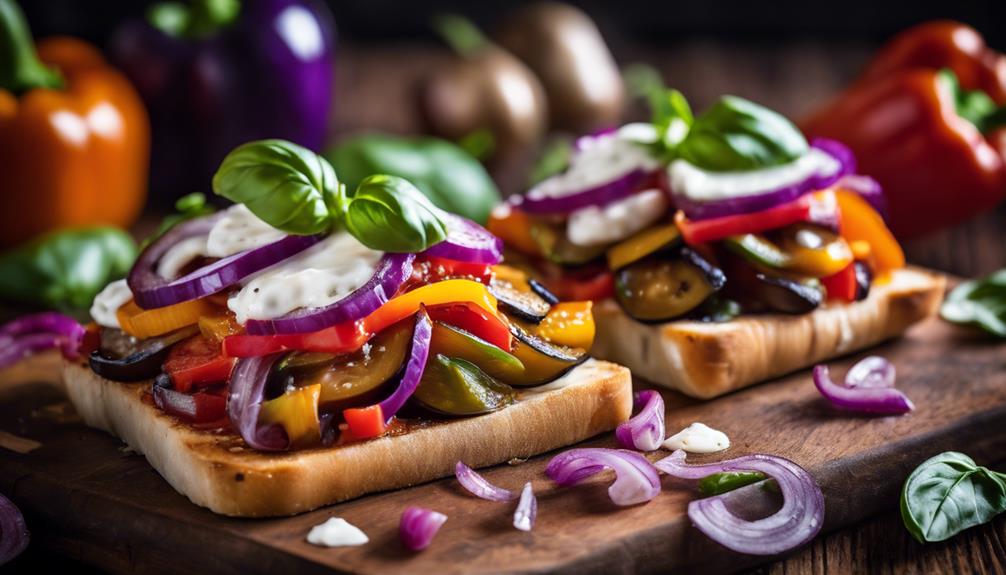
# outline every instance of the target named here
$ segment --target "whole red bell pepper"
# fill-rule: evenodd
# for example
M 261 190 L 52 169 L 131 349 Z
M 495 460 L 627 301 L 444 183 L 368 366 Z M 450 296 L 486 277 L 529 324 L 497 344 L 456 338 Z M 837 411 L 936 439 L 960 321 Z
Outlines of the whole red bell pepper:
M 973 29 L 960 23 L 942 21 L 923 24 L 900 34 L 880 50 L 857 81 L 835 99 L 802 122 L 801 127 L 810 137 L 826 137 L 840 140 L 854 150 L 861 172 L 876 178 L 884 188 L 890 208 L 890 227 L 899 238 L 915 237 L 953 225 L 990 208 L 1006 197 L 1006 133 L 1001 128 L 1006 121 L 1006 58 L 986 46 L 981 36 Z

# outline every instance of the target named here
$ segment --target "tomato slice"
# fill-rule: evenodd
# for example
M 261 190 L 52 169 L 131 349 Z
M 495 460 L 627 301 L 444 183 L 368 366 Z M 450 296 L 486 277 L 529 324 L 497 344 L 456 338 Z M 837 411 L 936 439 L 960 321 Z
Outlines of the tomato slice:
M 201 335 L 197 335 L 174 346 L 171 350 L 163 366 L 163 370 L 170 377 L 175 390 L 182 393 L 188 393 L 192 388 L 197 386 L 227 381 L 236 362 L 234 358 L 223 355 L 220 344 Z
M 693 245 L 721 240 L 730 236 L 759 233 L 780 228 L 794 223 L 818 221 L 822 219 L 837 220 L 839 212 L 835 194 L 831 189 L 804 195 L 794 201 L 757 212 L 694 221 L 690 220 L 680 211 L 675 214 L 675 222 L 686 243 Z

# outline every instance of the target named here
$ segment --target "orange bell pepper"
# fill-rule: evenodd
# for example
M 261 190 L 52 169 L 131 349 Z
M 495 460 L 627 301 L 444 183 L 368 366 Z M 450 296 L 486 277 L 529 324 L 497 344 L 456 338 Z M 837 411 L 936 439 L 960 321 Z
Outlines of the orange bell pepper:
M 857 193 L 839 189 L 835 193 L 840 212 L 840 235 L 854 246 L 859 242 L 865 242 L 869 245 L 868 255 L 876 273 L 880 275 L 905 266 L 905 257 L 904 252 L 892 233 L 886 226 L 882 217 L 874 210 L 872 206 Z
M 130 335 L 142 339 L 158 336 L 198 322 L 201 317 L 213 314 L 218 310 L 204 298 L 184 302 L 156 309 L 144 310 L 131 300 L 117 310 L 117 316 L 121 329 Z
M 553 306 L 547 315 L 537 327 L 536 334 L 552 343 L 575 348 L 590 349 L 594 339 L 596 329 L 592 311 L 592 301 L 577 301 L 575 302 L 563 302 Z
M 105 63 L 99 51 L 90 45 L 72 38 L 55 38 L 40 42 L 37 54 L 23 15 L 13 0 L 0 0 L 0 170 L 4 184 L 0 202 L 0 246 L 8 247 L 55 228 L 100 224 L 129 227 L 135 220 L 143 206 L 146 194 L 150 128 L 142 101 L 125 77 Z
M 487 230 L 502 240 L 504 244 L 528 255 L 541 255 L 541 250 L 531 235 L 530 230 L 531 226 L 528 214 L 505 203 L 498 206 L 492 211 L 487 226 Z
M 1003 123 L 1006 119 L 1006 58 L 988 48 L 979 34 L 970 27 L 954 22 L 933 22 L 907 30 L 881 49 L 858 81 L 800 124 L 806 135 L 834 138 L 854 150 L 860 172 L 873 177 L 882 185 L 889 207 L 889 226 L 899 238 L 916 237 L 955 224 L 992 207 L 1006 197 L 1006 140 L 1003 136 Z

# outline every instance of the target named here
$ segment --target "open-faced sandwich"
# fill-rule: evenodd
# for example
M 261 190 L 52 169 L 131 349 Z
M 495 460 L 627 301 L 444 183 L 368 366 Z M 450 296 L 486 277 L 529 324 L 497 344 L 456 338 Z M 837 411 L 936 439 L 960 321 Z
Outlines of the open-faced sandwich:
M 842 143 L 821 139 L 808 143 L 798 129 L 781 115 L 741 98 L 724 96 L 700 116 L 694 118 L 683 95 L 670 90 L 655 99 L 656 120 L 578 138 L 567 169 L 496 209 L 488 228 L 507 243 L 510 261 L 521 265 L 561 298 L 596 301 L 594 312 L 598 335 L 593 354 L 626 365 L 638 376 L 704 399 L 875 344 L 904 332 L 912 324 L 936 312 L 943 293 L 944 278 L 906 267 L 902 249 L 885 224 L 883 194 L 873 179 L 856 173 L 855 158 Z
M 228 156 L 214 180 L 214 191 L 237 203 L 214 214 L 190 209 L 145 247 L 126 279 L 111 284 L 96 298 L 91 313 L 95 320 L 80 360 L 66 363 L 64 376 L 69 397 L 86 423 L 117 435 L 142 454 L 181 493 L 216 512 L 236 516 L 289 515 L 370 492 L 414 484 L 453 473 L 459 459 L 478 467 L 541 453 L 611 429 L 629 417 L 633 405 L 629 373 L 625 368 L 587 358 L 595 334 L 590 302 L 560 304 L 545 288 L 500 265 L 502 243 L 478 224 L 438 210 L 413 185 L 398 177 L 374 175 L 348 193 L 324 158 L 284 141 L 262 141 L 243 145 Z

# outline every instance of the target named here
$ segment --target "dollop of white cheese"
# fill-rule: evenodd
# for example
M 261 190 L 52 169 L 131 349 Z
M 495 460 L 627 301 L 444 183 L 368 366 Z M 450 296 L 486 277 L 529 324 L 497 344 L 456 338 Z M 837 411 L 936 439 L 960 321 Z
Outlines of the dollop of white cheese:
M 194 259 L 201 257 L 224 258 L 248 250 L 260 247 L 282 239 L 285 234 L 259 219 L 244 204 L 235 204 L 225 210 L 223 216 L 214 224 L 207 236 L 194 236 L 179 242 L 162 255 L 157 267 L 157 274 L 168 279 L 173 279 L 179 276 L 181 270 Z
M 659 189 L 649 189 L 602 207 L 590 206 L 572 212 L 567 223 L 567 238 L 574 244 L 584 246 L 603 245 L 624 239 L 654 223 L 664 216 L 669 207 L 669 201 L 664 191 Z
M 722 432 L 711 428 L 702 423 L 696 422 L 668 438 L 662 444 L 665 448 L 673 451 L 680 449 L 692 453 L 713 453 L 727 449 L 730 445 L 728 437 Z
M 326 522 L 312 527 L 306 538 L 309 543 L 320 546 L 332 547 L 349 546 L 360 546 L 369 542 L 369 537 L 361 530 L 340 517 L 331 517 Z
M 337 232 L 301 253 L 258 273 L 228 300 L 228 308 L 235 313 L 238 323 L 243 324 L 249 319 L 265 320 L 277 318 L 299 308 L 317 308 L 329 305 L 343 298 L 367 282 L 373 274 L 383 253 L 369 249 L 347 232 Z
M 120 328 L 116 312 L 133 297 L 125 278 L 109 283 L 95 298 L 90 309 L 90 314 L 93 320 L 100 326 L 111 328 Z
M 798 183 L 815 174 L 830 176 L 842 169 L 839 160 L 820 149 L 810 148 L 807 153 L 794 161 L 783 165 L 757 170 L 726 172 L 715 172 L 704 170 L 682 159 L 674 160 L 667 169 L 671 188 L 675 194 L 684 196 L 694 201 L 714 201 L 737 197 L 755 195 Z
M 236 204 L 226 210 L 225 214 L 212 228 L 206 240 L 206 255 L 210 257 L 223 258 L 240 252 L 259 247 L 278 241 L 284 237 L 285 233 L 275 228 L 258 218 L 243 204 Z
M 660 163 L 646 147 L 645 143 L 655 141 L 657 137 L 656 130 L 651 124 L 628 124 L 614 132 L 592 136 L 584 136 L 577 140 L 578 150 L 573 157 L 567 170 L 542 182 L 528 191 L 527 196 L 534 199 L 563 197 L 613 181 L 637 169 L 652 171 L 660 168 Z

